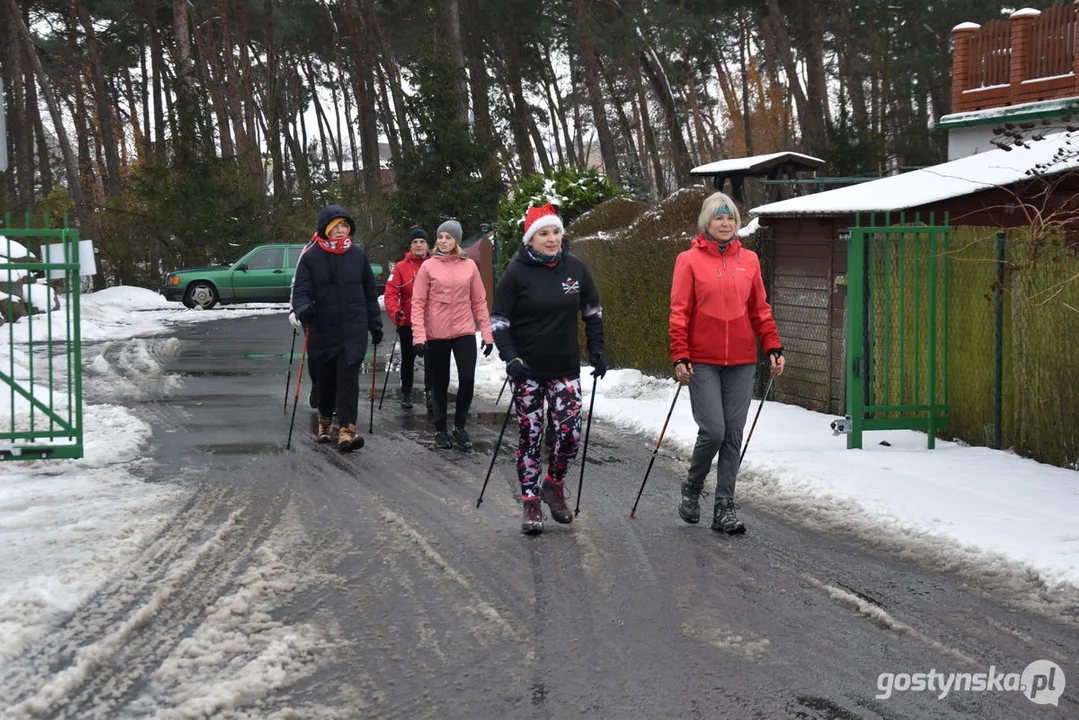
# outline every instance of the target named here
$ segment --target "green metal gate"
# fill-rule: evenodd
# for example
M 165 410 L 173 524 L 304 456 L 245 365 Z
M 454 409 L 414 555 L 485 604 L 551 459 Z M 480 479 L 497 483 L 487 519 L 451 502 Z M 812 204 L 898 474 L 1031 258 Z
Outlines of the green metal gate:
M 0 327 L 0 433 L 0 461 L 83 457 L 83 444 L 80 312 L 79 231 L 68 228 L 66 216 L 60 229 L 50 228 L 50 217 L 45 215 L 42 228 L 33 228 L 28 215 L 21 227 L 13 227 L 10 215 L 6 215 L 0 229 L 0 313 L 8 321 Z M 27 313 L 19 319 L 14 316 L 20 306 Z
M 934 449 L 936 431 L 947 425 L 948 246 L 950 230 L 946 213 L 943 225 L 936 225 L 932 213 L 924 225 L 919 216 L 885 214 L 882 225 L 877 224 L 878 216 L 871 214 L 869 224 L 863 227 L 859 216 L 850 231 L 848 257 L 846 339 L 846 384 L 848 448 L 862 448 L 863 431 L 899 429 L 921 430 L 927 433 L 928 449 Z

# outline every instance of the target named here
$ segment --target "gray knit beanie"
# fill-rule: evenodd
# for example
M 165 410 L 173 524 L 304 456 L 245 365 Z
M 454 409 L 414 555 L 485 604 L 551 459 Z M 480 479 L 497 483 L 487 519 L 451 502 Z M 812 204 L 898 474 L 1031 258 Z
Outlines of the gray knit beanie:
M 455 240 L 459 247 L 461 245 L 463 237 L 463 230 L 461 224 L 456 220 L 450 219 L 452 220 L 447 220 L 438 226 L 436 233 L 436 240 L 439 233 L 445 232 L 449 233 Z

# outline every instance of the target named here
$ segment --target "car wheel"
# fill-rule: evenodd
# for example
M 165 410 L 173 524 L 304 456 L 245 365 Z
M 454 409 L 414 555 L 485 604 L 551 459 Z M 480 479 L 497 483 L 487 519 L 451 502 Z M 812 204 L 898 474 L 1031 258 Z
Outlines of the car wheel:
M 207 310 L 212 308 L 218 303 L 218 294 L 215 287 L 211 283 L 203 281 L 198 281 L 189 285 L 185 293 L 183 301 L 184 305 L 189 308 L 193 308 L 200 307 Z

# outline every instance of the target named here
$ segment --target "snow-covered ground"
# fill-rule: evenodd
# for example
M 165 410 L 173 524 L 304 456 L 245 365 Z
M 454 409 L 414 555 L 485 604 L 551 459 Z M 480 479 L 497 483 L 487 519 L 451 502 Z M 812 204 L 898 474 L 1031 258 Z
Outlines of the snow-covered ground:
M 795 521 L 850 532 L 863 541 L 879 541 L 944 567 L 1006 570 L 1044 583 L 1048 592 L 1079 586 L 1079 474 L 998 451 L 943 442 L 927 451 L 924 435 L 904 430 L 867 434 L 865 450 L 846 450 L 844 437 L 834 437 L 829 427 L 832 417 L 767 400 L 746 453 L 738 498 L 746 509 L 758 504 L 789 515 Z M 152 538 L 181 500 L 184 489 L 139 481 L 139 467 L 151 436 L 150 428 L 122 405 L 90 403 L 85 406 L 85 455 L 84 459 L 0 463 L 0 664 L 10 660 L 61 616 L 75 608 Z M 82 297 L 82 339 L 88 341 L 157 337 L 165 349 L 171 326 L 256 314 L 279 314 L 285 336 L 285 305 L 257 305 L 207 311 L 186 310 L 143 288 L 114 288 Z M 669 411 L 676 387 L 673 379 L 647 377 L 636 371 L 614 369 L 596 386 L 595 423 L 615 423 L 656 438 Z M 83 348 L 89 397 L 100 396 L 92 383 L 124 377 L 123 361 L 146 375 L 162 371 L 153 354 L 133 352 L 120 361 L 104 359 L 90 344 Z M 687 391 L 680 393 L 660 452 L 687 458 L 696 433 Z M 505 375 L 495 354 L 479 360 L 477 392 L 494 401 Z M 657 508 L 654 494 L 646 493 L 637 512 L 638 523 L 676 523 L 672 488 L 664 506 Z M 26 365 L 26 345 L 17 343 L 12 358 L 5 342 L 0 343 L 0 369 Z M 0 392 L 0 427 L 11 421 L 11 393 Z M 624 499 L 627 513 L 638 487 L 635 481 Z M 25 318 L 15 325 L 15 339 L 25 338 Z M 113 396 L 138 392 L 119 383 Z M 586 395 L 593 385 L 586 371 L 582 378 Z M 754 400 L 749 423 L 759 407 Z

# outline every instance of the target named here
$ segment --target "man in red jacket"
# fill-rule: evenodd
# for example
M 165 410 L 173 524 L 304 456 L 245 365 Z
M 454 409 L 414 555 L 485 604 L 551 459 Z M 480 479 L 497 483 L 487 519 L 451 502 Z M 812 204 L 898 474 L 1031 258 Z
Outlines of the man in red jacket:
M 772 375 L 781 375 L 784 365 L 781 342 L 765 291 L 757 255 L 742 246 L 736 234 L 741 222 L 735 203 L 723 193 L 715 193 L 704 200 L 698 222 L 700 232 L 689 249 L 677 256 L 672 283 L 670 321 L 670 352 L 678 382 L 689 385 L 693 416 L 699 429 L 678 513 L 690 525 L 700 521 L 699 497 L 713 460 L 719 455 L 712 530 L 728 534 L 742 534 L 747 529 L 735 513 L 734 495 L 743 431 L 752 395 L 758 340 L 770 359 Z
M 401 354 L 401 387 L 402 391 L 401 408 L 413 408 L 412 393 L 415 357 L 413 346 L 412 319 L 412 300 L 415 278 L 421 265 L 429 256 L 429 237 L 422 227 L 417 226 L 411 231 L 409 248 L 402 261 L 395 264 L 387 282 L 384 298 L 387 313 L 396 327 L 400 342 Z M 426 371 L 424 375 L 426 401 L 430 409 L 430 383 Z

